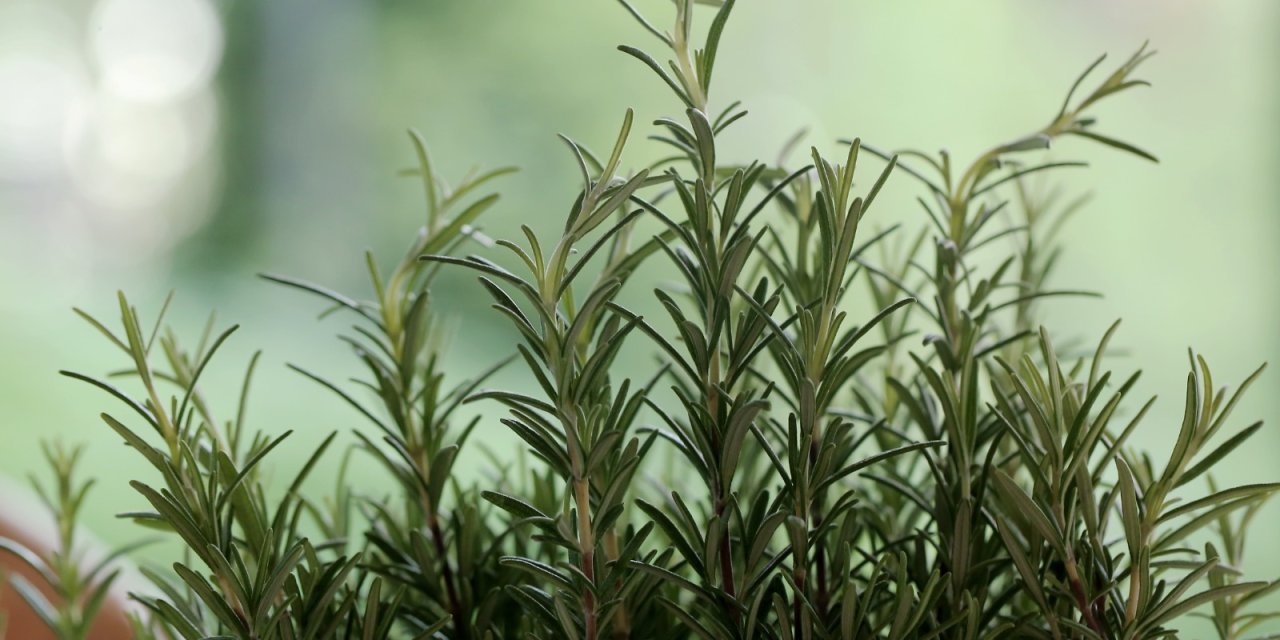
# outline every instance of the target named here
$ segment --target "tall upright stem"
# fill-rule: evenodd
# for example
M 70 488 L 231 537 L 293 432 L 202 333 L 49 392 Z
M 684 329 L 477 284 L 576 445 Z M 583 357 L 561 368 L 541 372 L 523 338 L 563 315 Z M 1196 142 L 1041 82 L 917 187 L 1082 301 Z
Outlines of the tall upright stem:
M 463 608 L 456 584 L 456 579 L 448 558 L 448 550 L 435 506 L 424 488 L 420 492 L 420 504 L 427 522 L 427 527 L 441 565 L 441 577 L 444 584 L 454 628 L 461 640 L 469 639 L 469 628 L 465 621 L 466 613 Z M 419 467 L 418 472 L 423 477 L 429 477 L 428 464 L 425 450 L 419 449 L 414 458 Z
M 631 636 L 631 622 L 625 604 L 619 603 L 617 612 L 613 616 L 612 632 L 611 636 L 616 640 L 625 640 Z M 602 543 L 607 561 L 612 562 L 618 559 L 620 553 L 616 529 L 611 528 L 604 533 Z M 620 582 L 614 588 L 620 588 Z
M 581 570 L 589 585 L 583 595 L 583 611 L 586 640 L 597 640 L 597 609 L 593 590 L 595 585 L 594 558 L 594 537 L 591 526 L 589 498 L 590 494 L 589 480 L 584 477 L 574 478 L 573 485 L 577 510 L 577 519 Z

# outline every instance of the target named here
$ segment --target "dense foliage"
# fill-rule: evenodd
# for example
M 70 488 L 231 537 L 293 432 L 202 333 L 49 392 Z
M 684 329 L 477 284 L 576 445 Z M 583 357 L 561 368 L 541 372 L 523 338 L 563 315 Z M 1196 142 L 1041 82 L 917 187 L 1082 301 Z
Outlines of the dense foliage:
M 1090 65 L 1043 128 L 991 148 L 966 166 L 943 153 L 883 152 L 853 139 L 812 149 L 804 166 L 726 164 L 717 157 L 718 142 L 746 112 L 736 103 L 711 103 L 712 76 L 733 0 L 706 9 L 676 0 L 674 28 L 666 32 L 623 3 L 656 42 L 655 49 L 620 48 L 652 69 L 682 110 L 653 124 L 671 155 L 647 167 L 626 168 L 634 118 L 628 110 L 613 148 L 604 156 L 564 137 L 583 180 L 558 236 L 489 240 L 474 225 L 498 198 L 488 190 L 507 168 L 446 182 L 418 135 L 411 136 L 428 216 L 405 256 L 388 273 L 369 255 L 370 297 L 362 300 L 284 276 L 267 278 L 317 296 L 358 322 L 342 340 L 359 361 L 362 378 L 343 385 L 298 368 L 360 414 L 352 457 L 384 466 L 395 489 L 338 486 L 322 499 L 301 491 L 315 463 L 340 441 L 331 434 L 287 486 L 263 486 L 262 461 L 289 435 L 254 430 L 244 422 L 252 361 L 239 402 L 222 403 L 197 391 L 201 374 L 232 331 L 206 333 L 188 350 L 159 319 L 148 325 L 121 295 L 119 330 L 87 318 L 128 360 L 127 390 L 90 375 L 66 374 L 104 389 L 125 408 L 101 418 L 160 474 L 156 484 L 131 483 L 149 507 L 128 517 L 180 539 L 187 552 L 169 567 L 143 565 L 156 589 L 133 595 L 148 613 L 137 621 L 139 638 L 764 638 L 773 639 L 1042 638 L 1141 639 L 1173 636 L 1188 615 L 1205 614 L 1220 639 L 1242 638 L 1271 615 L 1250 607 L 1278 584 L 1242 578 L 1243 530 L 1277 484 L 1216 487 L 1209 472 L 1260 428 L 1227 425 L 1240 393 L 1216 388 L 1205 360 L 1191 355 L 1182 425 L 1167 450 L 1148 455 L 1126 445 L 1150 405 L 1129 397 L 1139 374 L 1113 374 L 1104 359 L 1115 325 L 1090 349 L 1067 354 L 1039 324 L 1039 299 L 1084 292 L 1050 288 L 1058 228 L 1080 204 L 1029 186 L 1028 176 L 1080 163 L 1043 160 L 1050 143 L 1074 136 L 1154 161 L 1148 152 L 1096 131 L 1094 113 L 1105 99 L 1145 83 L 1132 75 L 1151 54 L 1145 47 L 1095 82 Z M 62 638 L 81 638 L 112 577 L 110 561 L 83 571 L 75 563 L 74 519 L 86 488 L 71 479 L 75 455 L 51 449 L 59 483 L 49 498 L 64 527 L 59 553 L 47 559 L 0 540 L 53 583 L 66 602 L 49 602 L 25 580 L 13 583 Z M 512 357 L 471 380 L 444 370 L 432 280 L 447 268 L 472 272 L 518 340 Z M 502 410 L 501 423 L 526 446 L 525 464 L 498 457 L 478 481 L 460 479 L 454 463 L 476 429 L 499 428 L 458 410 L 470 401 Z M 919 225 L 869 227 L 877 196 L 889 179 L 918 185 Z M 659 316 L 645 318 L 618 302 L 633 273 L 663 262 L 678 280 L 653 291 Z M 494 389 L 485 382 L 501 366 L 524 368 L 527 388 Z M 639 380 L 632 355 L 638 349 L 655 353 L 661 365 Z M 694 17 L 705 10 L 710 26 L 695 48 Z M 864 292 L 879 311 L 851 315 Z

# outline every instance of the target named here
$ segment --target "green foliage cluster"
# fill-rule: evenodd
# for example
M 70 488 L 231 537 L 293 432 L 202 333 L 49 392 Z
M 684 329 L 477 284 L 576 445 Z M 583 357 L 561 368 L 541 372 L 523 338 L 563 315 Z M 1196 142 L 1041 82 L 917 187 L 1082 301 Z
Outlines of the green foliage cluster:
M 342 339 L 361 365 L 362 377 L 343 385 L 298 368 L 364 417 L 348 454 L 375 460 L 395 483 L 391 494 L 365 493 L 338 477 L 333 493 L 320 499 L 300 491 L 308 474 L 336 440 L 331 434 L 285 488 L 265 486 L 260 462 L 288 436 L 252 431 L 244 419 L 252 363 L 232 419 L 216 420 L 197 382 L 228 335 L 208 329 L 191 352 L 158 320 L 148 333 L 135 309 L 120 296 L 121 331 L 84 316 L 126 356 L 133 394 L 94 377 L 69 373 L 106 391 L 125 406 L 128 418 L 101 416 L 157 473 L 157 483 L 131 483 L 149 507 L 126 516 L 181 541 L 186 553 L 169 567 L 145 567 L 155 591 L 140 594 L 139 638 L 442 638 L 965 639 L 1021 638 L 1127 640 L 1174 637 L 1187 615 L 1204 615 L 1222 640 L 1242 638 L 1272 615 L 1251 606 L 1280 585 L 1242 578 L 1244 528 L 1279 484 L 1216 487 L 1210 470 L 1260 428 L 1230 429 L 1227 419 L 1251 377 L 1230 394 L 1214 385 L 1207 363 L 1193 354 L 1185 392 L 1185 417 L 1168 451 L 1149 455 L 1126 444 L 1150 406 L 1129 399 L 1139 374 L 1113 375 L 1103 360 L 1115 326 L 1091 349 L 1067 355 L 1037 323 L 1040 298 L 1084 293 L 1047 286 L 1058 256 L 1057 230 L 1081 203 L 1030 188 L 1027 176 L 1081 163 L 1043 160 L 1043 149 L 1074 136 L 1152 160 L 1150 153 L 1095 130 L 1094 110 L 1107 98 L 1144 83 L 1132 75 L 1151 54 L 1144 47 L 1090 87 L 1091 65 L 1044 127 L 959 165 L 947 153 L 886 153 L 851 139 L 833 156 L 814 148 L 803 167 L 723 163 L 718 143 L 746 112 L 736 102 L 714 110 L 709 99 L 719 44 L 734 3 L 676 0 L 674 28 L 663 31 L 623 1 L 658 46 L 620 48 L 652 69 L 684 111 L 658 120 L 653 139 L 672 153 L 646 168 L 625 169 L 634 118 L 629 110 L 607 156 L 564 137 L 583 181 L 557 236 L 490 240 L 474 226 L 498 198 L 487 190 L 508 168 L 446 182 L 417 135 L 411 136 L 427 204 L 427 223 L 389 274 L 368 256 L 372 298 L 359 299 L 287 277 L 267 278 L 317 296 L 358 322 Z M 440 317 L 429 286 L 446 268 L 472 272 L 518 339 L 513 357 L 466 381 L 442 366 Z M 75 456 L 54 451 L 62 551 L 47 559 L 2 542 L 43 574 L 71 604 L 51 604 L 21 580 L 13 582 L 63 638 L 80 638 L 112 576 L 102 564 L 81 573 L 75 560 L 72 522 L 85 492 L 69 479 Z M 502 408 L 502 423 L 526 446 L 529 465 L 496 458 L 481 480 L 462 482 L 454 467 L 483 418 L 462 418 L 470 401 Z M 880 191 L 891 178 L 919 185 L 920 225 L 864 230 Z M 619 303 L 619 295 L 643 263 L 667 263 L 677 282 L 654 290 L 659 317 L 645 318 Z M 527 389 L 489 389 L 485 380 L 502 365 L 524 369 Z M 644 380 L 619 356 L 637 348 L 655 353 L 660 366 Z M 852 317 L 855 293 L 864 290 L 879 311 Z M 705 37 L 694 38 L 694 15 L 711 18 Z

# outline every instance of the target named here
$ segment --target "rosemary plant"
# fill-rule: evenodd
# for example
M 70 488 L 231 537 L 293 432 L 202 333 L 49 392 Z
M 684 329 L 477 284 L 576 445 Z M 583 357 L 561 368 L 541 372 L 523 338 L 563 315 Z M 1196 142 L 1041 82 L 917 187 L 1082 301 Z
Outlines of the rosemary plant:
M 86 549 L 78 543 L 76 521 L 94 482 L 76 479 L 76 466 L 84 450 L 78 448 L 69 450 L 60 445 L 44 445 L 44 457 L 55 475 L 52 488 L 32 482 L 44 505 L 55 515 L 57 535 L 55 549 L 44 557 L 7 538 L 0 538 L 0 550 L 12 554 L 29 568 L 53 593 L 53 602 L 46 596 L 43 588 L 17 573 L 6 577 L 17 594 L 59 638 L 87 640 L 97 616 L 110 594 L 110 589 L 121 573 L 113 564 L 116 559 L 145 543 L 121 549 L 102 558 L 86 558 Z M 0 638 L 4 624 L 0 620 Z
M 215 334 L 212 319 L 192 352 L 158 318 L 149 330 L 122 294 L 120 330 L 80 313 L 126 356 L 121 386 L 85 374 L 66 374 L 103 389 L 127 411 L 101 417 L 158 475 L 130 483 L 148 506 L 125 516 L 181 542 L 184 552 L 166 566 L 143 564 L 154 589 L 136 593 L 138 637 L 171 638 L 740 639 L 1044 639 L 1135 640 L 1176 637 L 1190 616 L 1203 616 L 1221 640 L 1241 640 L 1276 616 L 1263 605 L 1280 583 L 1245 578 L 1245 531 L 1280 483 L 1220 487 L 1212 469 L 1261 429 L 1228 425 L 1232 410 L 1261 369 L 1230 393 L 1214 385 L 1207 362 L 1192 353 L 1182 423 L 1166 452 L 1136 451 L 1129 442 L 1154 400 L 1132 403 L 1137 374 L 1112 374 L 1104 360 L 1118 323 L 1087 353 L 1067 357 L 1040 322 L 1038 300 L 1089 292 L 1052 286 L 1059 228 L 1087 199 L 1063 200 L 1061 185 L 1035 189 L 1031 181 L 1083 163 L 1045 159 L 1050 143 L 1077 137 L 1154 162 L 1151 153 L 1096 130 L 1096 111 L 1113 96 L 1145 84 L 1133 74 L 1152 53 L 1144 46 L 1094 84 L 1091 64 L 1044 126 L 955 165 L 946 153 L 886 152 L 855 139 L 815 145 L 806 164 L 722 162 L 717 148 L 747 111 L 736 101 L 713 102 L 712 79 L 735 2 L 676 0 L 673 27 L 664 30 L 624 0 L 621 5 L 657 42 L 656 48 L 619 47 L 654 72 L 679 114 L 656 119 L 653 140 L 671 153 L 650 165 L 628 168 L 634 116 L 628 109 L 611 152 L 600 156 L 563 137 L 583 180 L 557 236 L 491 240 L 476 225 L 499 197 L 487 190 L 506 168 L 447 182 L 415 132 L 410 137 L 426 202 L 425 223 L 389 273 L 367 254 L 369 292 L 354 297 L 281 275 L 267 279 L 311 294 L 356 323 L 343 337 L 364 376 L 342 385 L 295 366 L 360 416 L 338 468 L 372 460 L 387 472 L 388 486 L 352 487 L 339 472 L 333 494 L 319 498 L 303 482 L 339 437 L 330 433 L 284 487 L 271 485 L 259 469 L 289 435 L 250 430 L 245 418 L 253 358 L 229 419 L 214 419 L 219 405 L 200 391 L 201 374 L 234 329 Z M 85 488 L 70 479 L 77 453 L 49 452 L 59 483 L 50 496 L 62 533 L 57 553 L 45 558 L 6 540 L 0 547 L 33 567 L 62 597 L 55 607 L 20 577 L 8 580 L 61 638 L 83 638 L 120 556 L 84 569 L 72 536 Z M 429 290 L 442 268 L 468 272 L 514 330 L 512 354 L 467 379 L 443 365 L 440 309 Z M 527 449 L 518 458 L 490 455 L 487 474 L 459 474 L 457 463 L 473 432 L 503 428 Z M 899 178 L 920 186 L 918 222 L 885 227 L 874 220 L 882 187 Z M 668 264 L 678 281 L 653 290 L 656 318 L 632 310 L 631 277 L 651 260 Z M 488 388 L 486 380 L 503 365 L 524 371 L 527 388 Z M 652 376 L 619 354 L 647 347 L 660 363 Z

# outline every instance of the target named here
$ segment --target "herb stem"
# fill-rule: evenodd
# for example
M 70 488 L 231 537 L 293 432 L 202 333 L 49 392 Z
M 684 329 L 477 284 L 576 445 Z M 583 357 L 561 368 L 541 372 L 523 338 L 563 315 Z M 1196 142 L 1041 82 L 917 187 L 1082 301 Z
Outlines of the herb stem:
M 631 636 L 630 621 L 625 602 L 621 602 L 617 604 L 618 610 L 613 616 L 614 621 L 611 635 L 616 640 L 623 640 Z M 615 529 L 611 527 L 604 535 L 602 542 L 606 558 L 610 562 L 616 561 L 619 557 L 618 535 Z M 621 584 L 616 585 L 620 589 Z
M 586 640 L 597 640 L 597 612 L 594 592 L 595 586 L 594 555 L 595 545 L 590 516 L 590 487 L 589 480 L 583 476 L 573 480 L 574 493 L 577 506 L 577 520 L 581 569 L 588 584 L 583 593 L 583 610 Z

